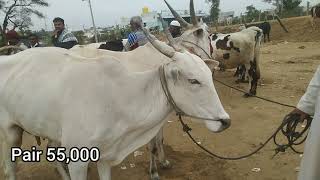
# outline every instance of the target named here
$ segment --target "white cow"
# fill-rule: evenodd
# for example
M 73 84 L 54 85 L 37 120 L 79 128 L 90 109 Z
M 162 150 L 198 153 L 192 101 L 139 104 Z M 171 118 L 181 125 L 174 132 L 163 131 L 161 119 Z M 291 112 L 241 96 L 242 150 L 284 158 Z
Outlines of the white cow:
M 111 180 L 111 167 L 120 163 L 127 155 L 148 142 L 155 136 L 163 125 L 165 117 L 173 110 L 166 97 L 159 78 L 159 67 L 147 71 L 137 72 L 131 71 L 128 65 L 122 62 L 120 58 L 130 59 L 139 58 L 140 54 L 136 56 L 135 51 L 110 55 L 103 55 L 91 58 L 81 56 L 78 52 L 57 48 L 35 48 L 7 57 L 0 57 L 0 130 L 4 162 L 5 176 L 7 180 L 15 180 L 16 163 L 10 161 L 11 147 L 21 147 L 22 132 L 26 131 L 36 136 L 47 138 L 51 141 L 66 147 L 67 151 L 74 147 L 96 147 L 100 149 L 101 156 L 97 164 L 100 180 Z M 192 115 L 210 118 L 217 121 L 205 121 L 207 128 L 214 132 L 219 132 L 229 127 L 230 123 L 229 116 L 224 110 L 214 87 L 210 70 L 203 60 L 196 56 L 184 51 L 178 52 L 169 46 L 154 39 L 152 43 L 155 48 L 151 47 L 145 49 L 146 59 L 166 58 L 167 64 L 163 65 L 169 91 L 177 105 L 186 112 Z M 70 162 L 68 166 L 71 180 L 83 180 L 87 179 L 88 162 Z
M 195 12 L 194 4 L 193 0 L 190 0 L 190 11 L 192 24 L 187 22 L 174 10 L 166 0 L 164 0 L 173 15 L 185 29 L 184 33 L 179 37 L 175 39 L 175 43 L 181 48 L 187 50 L 192 53 L 204 59 L 208 59 L 212 60 L 206 62 L 210 64 L 211 69 L 214 70 L 218 69 L 219 62 L 213 60 L 211 55 L 212 53 L 212 49 L 210 45 L 211 42 L 209 38 L 208 26 L 196 17 Z M 157 172 L 156 156 L 157 154 L 159 160 L 162 167 L 166 168 L 171 166 L 169 161 L 166 158 L 163 149 L 162 143 L 163 139 L 162 134 L 162 128 L 159 133 L 150 143 L 151 156 L 150 163 L 150 169 L 151 179 L 159 179 L 158 170 Z M 130 63 L 137 68 L 150 68 L 150 59 L 146 60 L 145 56 L 141 55 L 141 58 L 133 59 L 133 63 Z M 98 51 L 94 51 L 82 50 L 83 54 L 90 54 L 94 57 L 95 53 L 100 54 L 104 52 Z M 111 53 L 117 53 L 115 52 L 108 52 Z M 152 61 L 157 60 L 156 58 Z

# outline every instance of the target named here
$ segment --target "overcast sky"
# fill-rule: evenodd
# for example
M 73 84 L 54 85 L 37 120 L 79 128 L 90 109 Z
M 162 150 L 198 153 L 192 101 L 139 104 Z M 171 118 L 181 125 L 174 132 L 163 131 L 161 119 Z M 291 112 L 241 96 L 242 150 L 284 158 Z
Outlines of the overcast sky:
M 93 10 L 96 23 L 97 26 L 103 27 L 113 25 L 120 22 L 120 17 L 130 17 L 134 15 L 140 15 L 144 6 L 148 7 L 152 11 L 168 10 L 163 0 L 91 0 Z M 39 29 L 47 27 L 46 30 L 52 29 L 52 19 L 57 16 L 64 18 L 69 29 L 76 30 L 82 29 L 83 26 L 87 28 L 92 26 L 90 12 L 87 1 L 79 0 L 48 0 L 50 7 L 39 9 L 45 14 L 47 18 L 41 20 L 34 18 L 35 27 L 31 29 Z M 222 11 L 235 11 L 237 15 L 245 11 L 245 7 L 252 4 L 259 9 L 269 9 L 273 6 L 263 3 L 262 0 L 220 0 L 221 2 L 220 7 Z M 189 0 L 168 0 L 168 1 L 174 9 L 184 10 L 189 8 Z M 194 0 L 195 4 L 197 10 L 204 10 L 208 13 L 209 5 L 203 0 Z M 306 4 L 306 0 L 304 0 L 303 4 Z M 320 0 L 310 0 L 313 1 L 320 1 Z

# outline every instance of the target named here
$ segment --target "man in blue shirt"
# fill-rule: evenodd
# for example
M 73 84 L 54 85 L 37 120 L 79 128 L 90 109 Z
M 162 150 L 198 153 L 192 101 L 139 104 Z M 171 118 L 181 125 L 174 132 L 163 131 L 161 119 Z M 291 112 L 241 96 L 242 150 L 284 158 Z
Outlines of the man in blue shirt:
M 128 35 L 128 41 L 126 45 L 125 46 L 126 51 L 130 51 L 136 49 L 137 47 L 145 45 L 148 41 L 148 40 L 144 33 L 142 29 L 143 28 L 143 24 L 142 19 L 140 16 L 135 16 L 131 18 L 130 23 L 131 28 L 133 32 Z

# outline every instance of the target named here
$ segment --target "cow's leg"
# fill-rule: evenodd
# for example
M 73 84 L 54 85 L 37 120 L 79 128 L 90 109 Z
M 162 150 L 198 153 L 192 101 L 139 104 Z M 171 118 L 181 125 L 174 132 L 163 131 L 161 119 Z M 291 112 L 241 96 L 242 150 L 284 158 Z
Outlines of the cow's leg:
M 101 180 L 111 180 L 111 166 L 105 161 L 100 160 L 97 164 L 98 171 L 100 179 Z
M 160 179 L 157 168 L 156 159 L 156 155 L 158 154 L 157 143 L 156 145 L 157 141 L 156 138 L 157 136 L 153 138 L 149 143 L 149 149 L 151 153 L 150 154 L 150 165 L 149 169 L 150 177 L 151 180 L 160 180 Z
M 163 134 L 163 126 L 158 133 L 156 137 L 156 143 L 158 151 L 158 158 L 160 162 L 160 167 L 164 169 L 167 169 L 171 168 L 171 164 L 169 160 L 167 160 L 165 154 L 163 144 L 164 139 Z
M 257 69 L 257 62 L 255 58 L 254 59 L 253 61 L 250 61 L 250 66 L 248 71 L 247 71 L 249 79 L 249 89 L 250 87 L 249 94 L 248 92 L 245 96 L 247 97 L 256 95 L 257 84 L 260 77 L 260 75 Z
M 11 126 L 5 130 L 2 142 L 2 146 L 3 154 L 2 154 L 4 165 L 3 163 L 4 170 L 5 180 L 16 180 L 16 173 L 15 175 L 16 167 L 16 162 L 12 162 L 11 159 L 11 148 L 14 147 L 21 147 L 23 129 L 17 126 Z
M 90 163 L 86 162 L 82 162 L 78 161 L 79 162 L 70 162 L 70 164 L 68 166 L 70 175 L 70 179 L 73 180 L 87 180 L 88 164 Z
M 246 79 L 246 69 L 245 65 L 239 65 L 237 68 L 237 70 L 235 74 L 235 76 L 239 77 L 238 78 L 235 82 L 238 83 L 248 83 L 248 81 Z
M 248 93 L 246 93 L 245 92 L 244 97 L 250 97 L 254 94 L 249 93 L 251 92 L 252 77 L 249 72 L 250 70 L 250 65 L 244 65 L 246 66 L 246 70 L 245 75 L 248 80 L 249 80 L 248 83 L 249 84 L 248 87 Z
M 270 42 L 270 32 L 267 33 L 268 38 L 268 42 Z
M 234 77 L 239 77 L 239 76 L 241 72 L 241 66 L 242 65 L 238 66 L 234 75 Z
M 70 178 L 67 164 L 65 163 L 56 161 L 55 163 L 55 167 L 57 171 L 60 175 L 63 180 L 70 180 Z M 51 147 L 59 147 L 59 144 L 54 142 L 50 140 L 48 140 L 48 145 L 46 146 Z

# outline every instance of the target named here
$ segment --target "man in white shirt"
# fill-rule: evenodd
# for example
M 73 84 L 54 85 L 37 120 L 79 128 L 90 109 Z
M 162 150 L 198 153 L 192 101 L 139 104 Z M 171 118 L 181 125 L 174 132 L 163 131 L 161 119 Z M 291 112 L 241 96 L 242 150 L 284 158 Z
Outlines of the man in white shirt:
M 289 114 L 299 114 L 301 121 L 305 119 L 309 116 L 313 116 L 314 118 L 311 125 L 309 134 L 308 135 L 307 140 L 305 144 L 304 153 L 301 164 L 299 173 L 298 180 L 319 180 L 320 178 L 320 132 L 319 127 L 320 129 L 320 66 L 319 66 L 307 89 L 306 93 L 302 97 L 299 102 L 296 109 Z
M 29 35 L 30 48 L 41 47 L 42 47 L 39 42 L 39 38 L 36 34 L 33 34 Z

